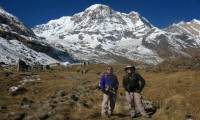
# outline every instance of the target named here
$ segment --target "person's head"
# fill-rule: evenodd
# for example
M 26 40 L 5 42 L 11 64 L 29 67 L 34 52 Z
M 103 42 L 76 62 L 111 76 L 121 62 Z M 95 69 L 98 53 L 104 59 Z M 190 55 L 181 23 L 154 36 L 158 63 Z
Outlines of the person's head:
M 113 72 L 113 67 L 112 66 L 108 66 L 106 69 L 106 73 L 108 74 L 112 74 Z
M 134 72 L 135 71 L 135 67 L 133 66 L 127 65 L 129 66 L 127 66 L 124 68 L 125 72 L 129 74 Z

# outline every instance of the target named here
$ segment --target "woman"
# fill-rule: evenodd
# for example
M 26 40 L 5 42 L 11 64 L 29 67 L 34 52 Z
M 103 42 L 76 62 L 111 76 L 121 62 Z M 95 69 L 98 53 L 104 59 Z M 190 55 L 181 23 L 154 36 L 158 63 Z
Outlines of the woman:
M 116 95 L 119 83 L 118 84 L 118 80 L 116 76 L 116 75 L 113 74 L 113 68 L 110 66 L 106 68 L 106 73 L 101 76 L 100 83 L 100 89 L 102 90 L 103 94 L 102 108 L 101 115 L 103 117 L 111 116 L 113 113 L 115 106 L 116 99 Z M 109 108 L 108 106 L 109 103 Z

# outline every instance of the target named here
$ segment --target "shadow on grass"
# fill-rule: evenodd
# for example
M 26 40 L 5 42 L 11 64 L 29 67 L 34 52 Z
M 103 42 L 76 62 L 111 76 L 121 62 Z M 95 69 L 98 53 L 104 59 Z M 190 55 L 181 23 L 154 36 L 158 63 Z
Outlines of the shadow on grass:
M 125 117 L 130 116 L 125 114 L 119 113 L 115 113 L 117 114 L 113 114 L 112 116 Z
M 148 108 L 150 109 L 145 109 L 147 113 L 150 117 L 156 113 L 157 109 L 158 108 Z M 135 118 L 143 116 L 139 113 L 136 113 L 136 117 Z
M 151 116 L 155 114 L 157 110 L 157 108 L 152 108 L 148 109 L 145 109 L 147 113 L 147 114 Z M 122 118 L 130 116 L 130 114 L 116 113 L 111 116 L 116 116 Z M 141 114 L 137 112 L 135 118 L 143 116 Z
M 155 114 L 158 108 L 149 108 L 151 109 L 146 109 L 147 113 L 147 114 L 151 116 Z

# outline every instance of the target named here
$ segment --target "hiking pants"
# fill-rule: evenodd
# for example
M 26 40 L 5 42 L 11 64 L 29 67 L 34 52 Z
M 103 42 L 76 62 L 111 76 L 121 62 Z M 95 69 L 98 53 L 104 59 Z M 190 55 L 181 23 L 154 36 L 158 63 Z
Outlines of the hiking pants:
M 116 97 L 116 93 L 110 92 L 106 93 L 108 94 L 103 93 L 103 94 L 102 109 L 101 114 L 107 115 L 108 114 L 112 114 L 115 107 Z
M 133 92 L 129 92 L 125 91 L 127 101 L 128 101 L 130 108 L 131 115 L 135 115 L 136 114 L 134 100 L 139 111 L 142 115 L 146 115 L 147 114 L 145 110 L 142 102 L 142 98 L 141 93 Z

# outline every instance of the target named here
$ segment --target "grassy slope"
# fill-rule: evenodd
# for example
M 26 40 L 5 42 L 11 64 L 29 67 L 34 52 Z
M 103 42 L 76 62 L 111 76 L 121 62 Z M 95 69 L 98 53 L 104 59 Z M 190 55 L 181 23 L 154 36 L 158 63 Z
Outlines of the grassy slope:
M 97 90 L 96 87 L 98 85 L 100 76 L 96 73 L 103 72 L 106 65 L 90 65 L 88 66 L 83 66 L 61 67 L 56 67 L 51 70 L 47 70 L 39 72 L 37 71 L 32 71 L 24 73 L 22 72 L 17 72 L 14 70 L 10 70 L 13 74 L 6 77 L 6 72 L 2 70 L 0 72 L 0 84 L 1 89 L 0 106 L 5 106 L 7 109 L 7 111 L 24 111 L 24 109 L 20 107 L 20 100 L 25 97 L 33 101 L 41 101 L 45 98 L 50 98 L 55 95 L 59 91 L 64 91 L 68 94 L 76 94 L 79 98 L 78 102 L 72 107 L 68 108 L 70 106 L 59 106 L 64 107 L 69 110 L 65 110 L 61 111 L 62 114 L 68 116 L 73 119 L 101 119 L 100 115 L 101 107 L 102 95 L 101 91 Z M 200 78 L 200 71 L 181 70 L 174 72 L 167 72 L 157 73 L 153 72 L 137 71 L 142 75 L 146 81 L 146 85 L 142 93 L 144 98 L 158 103 L 160 107 L 154 115 L 153 113 L 152 119 L 159 120 L 179 120 L 184 119 L 187 114 L 193 115 L 196 119 L 200 119 Z M 38 74 L 41 80 L 36 85 L 38 91 L 35 95 L 31 91 L 33 84 L 28 84 L 25 86 L 29 91 L 25 94 L 13 97 L 12 98 L 9 94 L 8 88 L 19 83 L 27 73 L 29 75 Z M 124 72 L 123 68 L 125 65 L 113 65 L 114 69 L 114 73 L 117 74 L 120 84 L 116 106 L 115 113 L 119 115 L 109 119 L 123 119 L 119 116 L 128 113 L 127 101 L 125 100 L 124 91 L 121 83 Z M 89 71 L 85 74 L 77 73 L 78 69 L 84 70 L 82 72 Z M 82 106 L 84 105 L 79 104 L 81 101 L 87 104 L 87 107 Z M 0 111 L 0 116 L 5 116 L 6 113 Z M 120 95 L 121 92 L 124 95 Z

